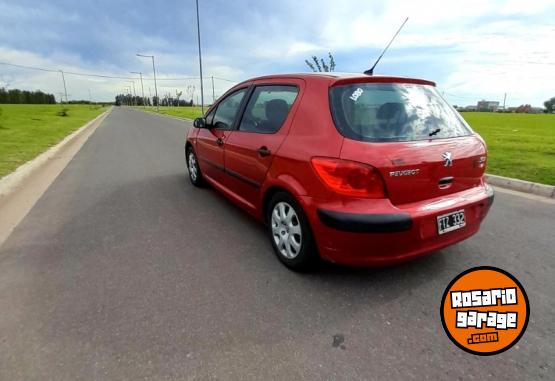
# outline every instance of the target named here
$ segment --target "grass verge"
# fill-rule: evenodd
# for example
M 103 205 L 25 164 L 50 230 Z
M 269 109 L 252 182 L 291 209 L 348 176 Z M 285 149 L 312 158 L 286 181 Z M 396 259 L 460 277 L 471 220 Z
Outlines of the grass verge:
M 0 104 L 0 178 L 8 174 L 24 163 L 32 159 L 60 141 L 69 134 L 108 109 L 107 107 L 91 105 L 38 105 L 16 104 Z
M 555 114 L 531 114 L 463 112 L 462 115 L 472 128 L 484 138 L 488 146 L 488 173 L 551 185 L 555 185 Z
M 173 107 L 162 106 L 160 109 L 160 114 L 177 117 L 189 119 L 194 119 L 202 116 L 201 107 L 197 106 L 189 107 Z M 148 107 L 144 108 L 137 105 L 136 109 L 155 113 L 157 112 L 155 107 Z M 207 109 L 205 106 L 205 110 Z

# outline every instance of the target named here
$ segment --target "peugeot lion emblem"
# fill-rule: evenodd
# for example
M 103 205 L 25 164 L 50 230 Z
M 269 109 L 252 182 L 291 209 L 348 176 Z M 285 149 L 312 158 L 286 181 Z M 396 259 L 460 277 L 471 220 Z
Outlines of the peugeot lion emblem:
M 453 164 L 452 160 L 452 156 L 451 152 L 448 151 L 443 153 L 442 157 L 444 161 L 444 166 L 447 167 L 451 167 Z

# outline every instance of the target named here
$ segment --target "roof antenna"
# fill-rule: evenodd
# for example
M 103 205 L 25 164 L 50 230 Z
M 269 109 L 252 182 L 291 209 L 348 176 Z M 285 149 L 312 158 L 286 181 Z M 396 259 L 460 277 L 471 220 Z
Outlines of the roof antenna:
M 368 70 L 364 71 L 364 74 L 372 76 L 375 68 L 391 44 L 397 36 L 406 23 L 408 21 L 409 17 L 407 17 L 394 35 L 388 44 L 385 48 L 372 67 Z

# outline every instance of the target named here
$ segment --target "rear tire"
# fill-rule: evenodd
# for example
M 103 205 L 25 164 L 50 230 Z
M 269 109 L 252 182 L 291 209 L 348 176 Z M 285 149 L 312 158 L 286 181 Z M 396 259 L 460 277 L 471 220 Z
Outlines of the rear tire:
M 266 222 L 268 234 L 275 253 L 279 260 L 286 266 L 295 271 L 306 271 L 314 267 L 318 258 L 315 242 L 307 219 L 302 209 L 299 204 L 289 193 L 283 192 L 278 192 L 271 199 L 268 205 L 266 213 Z
M 189 178 L 192 184 L 197 187 L 202 187 L 204 184 L 204 180 L 200 168 L 198 164 L 198 160 L 194 151 L 192 147 L 188 147 L 186 150 L 186 159 L 189 176 Z

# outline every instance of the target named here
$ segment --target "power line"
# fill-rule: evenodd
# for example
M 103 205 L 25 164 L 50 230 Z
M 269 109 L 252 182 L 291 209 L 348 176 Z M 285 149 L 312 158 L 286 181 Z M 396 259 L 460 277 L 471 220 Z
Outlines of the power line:
M 52 69 L 37 67 L 18 64 L 9 63 L 5 62 L 0 62 L 0 65 L 10 66 L 15 67 L 32 70 L 47 72 L 53 72 L 58 73 L 61 71 L 58 69 Z M 85 73 L 81 73 L 68 71 L 64 71 L 65 74 L 80 76 L 98 77 L 102 78 L 119 79 L 135 79 L 134 77 L 114 76 L 105 75 L 99 74 Z
M 88 73 L 83 73 L 63 70 L 64 74 L 87 77 L 106 78 L 110 79 L 114 79 L 133 80 L 137 77 L 123 76 L 117 76 L 100 74 Z M 48 72 L 59 73 L 61 69 L 51 69 L 47 68 L 24 65 L 5 62 L 0 62 L 0 65 L 10 66 L 20 68 L 39 71 Z M 201 77 L 179 77 L 173 78 L 157 78 L 157 80 L 174 81 L 197 80 Z M 237 83 L 238 82 L 228 79 L 214 76 L 215 80 L 216 79 L 233 83 Z M 153 80 L 153 78 L 149 78 L 145 75 L 142 79 L 149 80 Z

